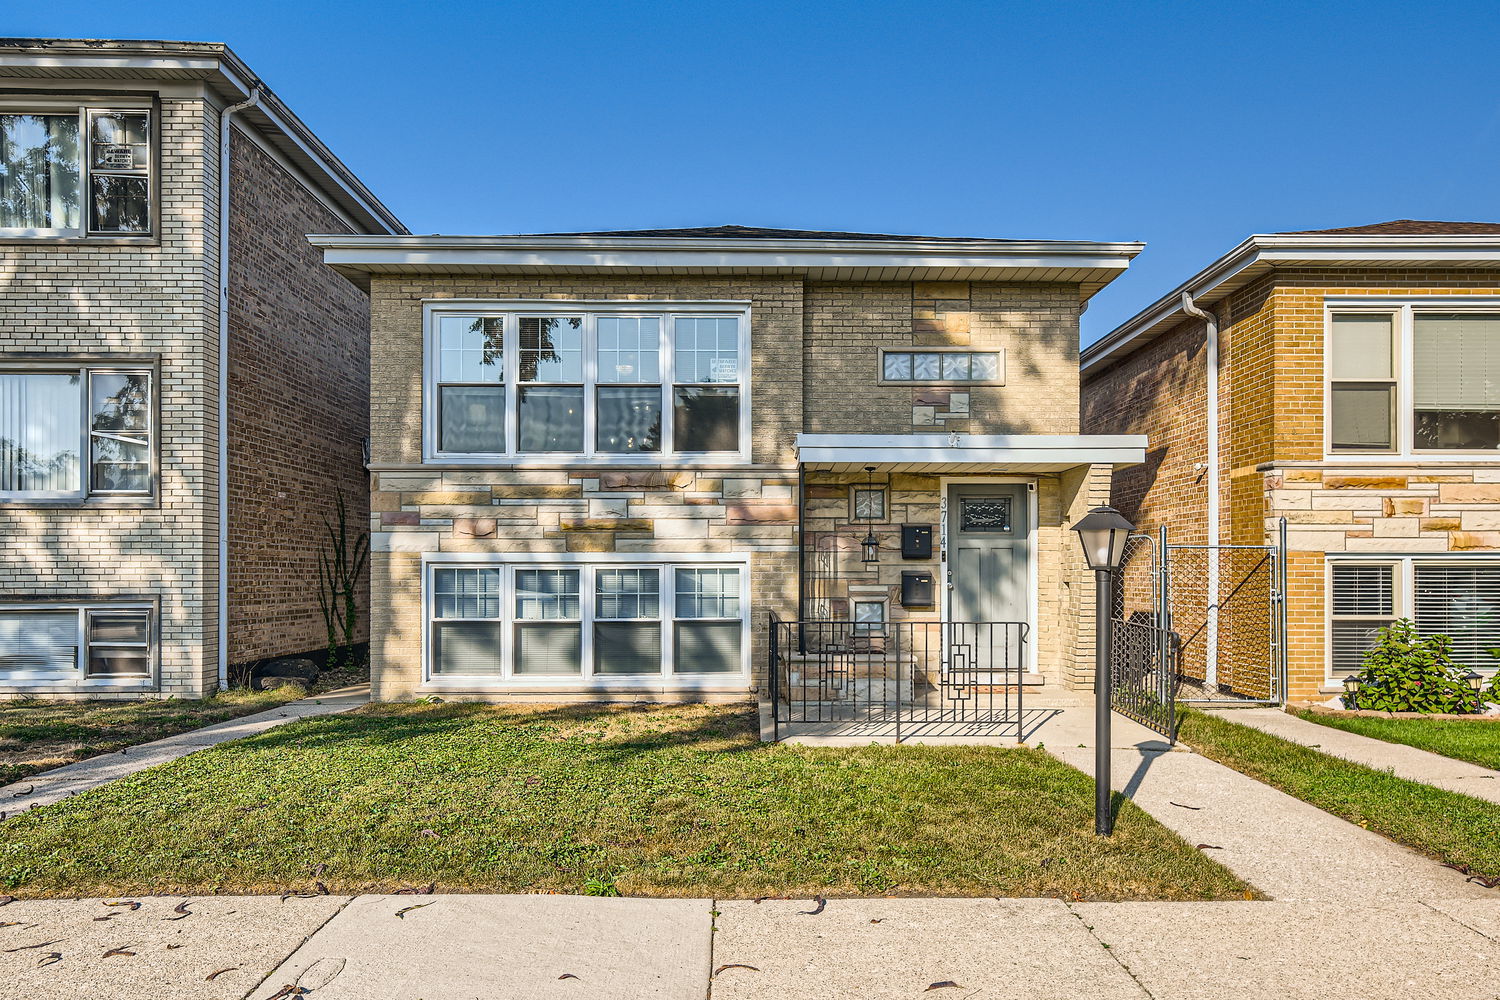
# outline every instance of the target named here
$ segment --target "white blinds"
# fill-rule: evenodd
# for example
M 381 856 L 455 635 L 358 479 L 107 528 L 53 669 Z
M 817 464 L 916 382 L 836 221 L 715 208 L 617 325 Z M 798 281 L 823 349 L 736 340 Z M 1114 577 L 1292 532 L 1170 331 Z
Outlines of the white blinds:
M 43 493 L 68 493 L 80 490 L 80 460 L 82 425 L 82 378 L 78 372 L 66 373 L 0 373 L 0 492 Z
M 70 673 L 77 671 L 80 636 L 79 614 L 75 611 L 51 612 L 27 612 L 0 613 L 0 677 L 10 674 L 45 674 Z
M 1500 315 L 1470 314 L 1417 314 L 1414 319 L 1414 408 L 1418 410 L 1473 411 L 1500 410 Z
M 1389 617 L 1394 614 L 1394 567 L 1389 565 L 1371 565 L 1350 564 L 1334 566 L 1333 571 L 1333 612 L 1335 616 L 1364 616 Z
M 1500 565 L 1436 566 L 1417 564 L 1415 569 L 1414 619 L 1420 632 L 1426 635 L 1443 633 L 1453 639 L 1452 654 L 1455 662 L 1471 668 L 1494 669 L 1498 661 L 1488 651 L 1500 647 Z
M 1388 314 L 1336 314 L 1332 320 L 1332 332 L 1333 344 L 1330 375 L 1334 380 L 1383 380 L 1393 377 L 1393 358 L 1392 317 Z

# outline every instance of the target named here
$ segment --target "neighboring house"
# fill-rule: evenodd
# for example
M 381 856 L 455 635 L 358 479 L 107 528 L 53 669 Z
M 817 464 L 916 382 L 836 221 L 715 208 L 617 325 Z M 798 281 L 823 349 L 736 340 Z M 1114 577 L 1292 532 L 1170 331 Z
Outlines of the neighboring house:
M 1500 224 L 1403 220 L 1355 228 L 1252 236 L 1083 352 L 1083 427 L 1090 432 L 1148 434 L 1148 462 L 1115 475 L 1115 503 L 1150 533 L 1164 523 L 1175 542 L 1274 545 L 1280 517 L 1288 522 L 1286 617 L 1289 698 L 1310 699 L 1338 692 L 1382 627 L 1398 617 L 1413 618 L 1423 632 L 1449 634 L 1460 663 L 1490 671 L 1500 639 Z
M 1087 299 L 1126 268 L 1141 244 L 934 238 L 730 227 L 489 237 L 311 236 L 329 264 L 372 296 L 372 648 L 374 697 L 713 698 L 765 691 L 769 617 L 852 623 L 873 636 L 909 621 L 1011 621 L 1031 627 L 1021 655 L 1032 683 L 1081 684 L 1092 678 L 1092 583 L 1069 525 L 1106 496 L 1111 466 L 1142 460 L 1144 439 L 1079 436 L 1078 319 Z M 876 562 L 864 561 L 861 541 L 873 532 Z
M 320 650 L 326 639 L 316 597 L 323 521 L 341 490 L 362 524 L 368 495 L 360 448 L 367 433 L 367 298 L 327 269 L 303 238 L 307 232 L 402 233 L 401 224 L 224 45 L 181 42 L 0 39 L 0 537 L 0 694 L 198 696 L 214 690 L 234 668 L 271 656 Z

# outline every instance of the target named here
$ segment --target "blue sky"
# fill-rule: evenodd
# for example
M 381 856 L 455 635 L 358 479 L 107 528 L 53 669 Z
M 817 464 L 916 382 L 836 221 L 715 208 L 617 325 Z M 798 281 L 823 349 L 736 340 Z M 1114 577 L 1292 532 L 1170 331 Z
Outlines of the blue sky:
M 1322 228 L 1401 218 L 1500 220 L 1500 96 L 1493 84 L 1500 3 L 882 3 L 491 3 L 100 2 L 8 5 L 0 34 L 227 41 L 416 232 L 483 233 L 734 224 L 944 235 L 1142 240 L 1150 245 L 1129 273 L 1096 298 L 1084 319 L 1084 341 L 1094 339 L 1250 233 Z

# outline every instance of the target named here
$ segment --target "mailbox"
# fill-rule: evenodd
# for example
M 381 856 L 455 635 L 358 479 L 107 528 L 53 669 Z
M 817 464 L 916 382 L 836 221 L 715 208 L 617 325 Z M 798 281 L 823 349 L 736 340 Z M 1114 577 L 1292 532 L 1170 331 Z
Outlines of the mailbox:
M 928 525 L 904 524 L 902 528 L 902 540 L 901 553 L 903 559 L 930 559 L 932 555 L 932 527 Z
M 901 603 L 904 608 L 929 609 L 935 607 L 934 584 L 934 577 L 931 571 L 907 571 L 902 573 L 901 592 Z

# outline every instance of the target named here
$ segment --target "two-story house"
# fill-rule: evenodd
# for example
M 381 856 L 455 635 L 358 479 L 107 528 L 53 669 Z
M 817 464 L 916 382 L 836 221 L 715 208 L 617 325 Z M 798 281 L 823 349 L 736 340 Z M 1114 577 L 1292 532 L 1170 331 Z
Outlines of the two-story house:
M 1089 297 L 1128 267 L 1140 244 L 913 237 L 731 227 L 486 237 L 314 235 L 329 265 L 371 295 L 372 671 L 375 698 L 739 698 L 766 689 L 769 621 L 845 622 L 876 638 L 909 621 L 1012 622 L 1003 653 L 1034 682 L 1064 685 L 1092 678 L 1092 583 L 1069 525 L 1106 496 L 1111 468 L 1142 459 L 1144 439 L 1079 435 L 1078 318 Z
M 1450 635 L 1458 661 L 1479 671 L 1493 670 L 1500 641 L 1500 224 L 1402 220 L 1354 228 L 1252 236 L 1082 352 L 1084 429 L 1097 433 L 1146 433 L 1152 442 L 1146 463 L 1115 475 L 1114 502 L 1151 534 L 1165 523 L 1171 540 L 1220 546 L 1276 544 L 1282 517 L 1286 522 L 1286 696 L 1294 700 L 1327 698 L 1357 669 L 1381 627 L 1398 618 L 1412 618 L 1423 632 Z M 1240 645 L 1230 669 L 1265 672 L 1265 646 Z M 1207 601 L 1227 609 L 1238 599 L 1227 570 Z
M 401 224 L 268 88 L 224 45 L 178 42 L 0 39 L 0 538 L 0 692 L 86 696 L 201 695 L 224 683 L 233 669 L 268 657 L 321 650 L 326 638 L 316 596 L 324 522 L 341 490 L 362 523 L 368 494 L 361 449 L 367 430 L 367 298 L 327 269 L 303 237 L 309 232 L 402 234 Z

